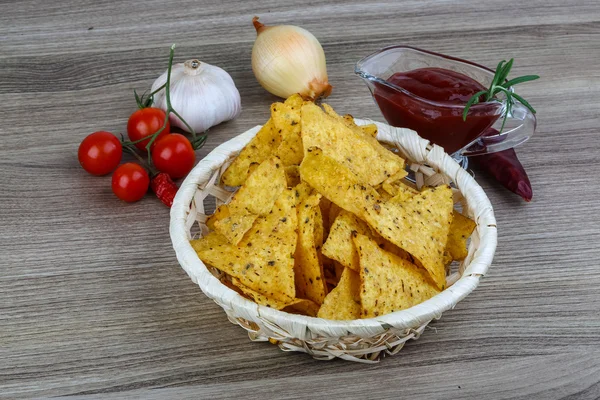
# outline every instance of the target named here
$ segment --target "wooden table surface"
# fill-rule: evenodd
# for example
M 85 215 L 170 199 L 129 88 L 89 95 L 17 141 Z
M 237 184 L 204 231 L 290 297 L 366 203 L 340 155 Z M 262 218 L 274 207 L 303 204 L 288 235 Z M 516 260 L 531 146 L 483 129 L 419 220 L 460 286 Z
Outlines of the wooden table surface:
M 19 0 L 0 3 L 0 398 L 72 396 L 76 399 L 100 398 L 295 399 L 327 398 L 506 399 L 600 399 L 600 129 L 600 3 L 596 1 L 393 1 L 368 4 L 360 1 L 318 2 L 299 5 L 292 1 L 247 2 L 236 0 L 209 1 Z M 538 133 L 518 151 L 534 187 L 534 200 L 528 205 L 484 177 L 476 176 L 492 200 L 498 221 L 499 244 L 494 264 L 478 289 L 397 355 L 375 365 L 316 361 L 304 354 L 282 352 L 273 345 L 250 342 L 242 329 L 229 323 L 221 309 L 205 297 L 178 265 L 168 235 L 169 211 L 152 195 L 135 204 L 120 203 L 110 191 L 110 177 L 91 177 L 80 168 L 75 154 L 80 141 L 93 130 L 125 131 L 128 116 L 135 108 L 132 89 L 145 90 L 166 67 L 169 45 L 177 43 L 176 62 L 195 57 L 228 70 L 241 92 L 243 112 L 236 120 L 211 129 L 207 145 L 196 153 L 199 159 L 222 142 L 267 119 L 270 103 L 276 100 L 256 83 L 249 65 L 255 34 L 250 20 L 256 13 L 264 23 L 301 25 L 315 34 L 323 44 L 334 90 L 328 102 L 341 112 L 382 120 L 365 86 L 353 73 L 353 65 L 360 57 L 387 45 L 406 44 L 468 59 L 492 67 L 503 58 L 515 57 L 514 75 L 537 73 L 543 78 L 518 89 L 538 110 Z

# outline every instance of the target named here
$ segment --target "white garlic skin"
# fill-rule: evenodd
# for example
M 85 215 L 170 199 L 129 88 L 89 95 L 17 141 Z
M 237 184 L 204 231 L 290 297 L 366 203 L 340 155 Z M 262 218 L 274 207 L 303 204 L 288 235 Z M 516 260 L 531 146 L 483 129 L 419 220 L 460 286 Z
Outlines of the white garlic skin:
M 201 133 L 222 122 L 230 120 L 238 116 L 241 111 L 241 102 L 240 95 L 230 75 L 221 68 L 196 60 L 189 60 L 184 63 L 174 64 L 172 67 L 170 83 L 170 96 L 172 108 L 193 128 L 196 133 Z M 154 95 L 153 105 L 166 111 L 166 94 L 164 89 Z M 152 92 L 167 82 L 167 70 L 152 84 Z M 175 115 L 170 113 L 170 123 L 184 130 L 189 131 L 185 124 Z

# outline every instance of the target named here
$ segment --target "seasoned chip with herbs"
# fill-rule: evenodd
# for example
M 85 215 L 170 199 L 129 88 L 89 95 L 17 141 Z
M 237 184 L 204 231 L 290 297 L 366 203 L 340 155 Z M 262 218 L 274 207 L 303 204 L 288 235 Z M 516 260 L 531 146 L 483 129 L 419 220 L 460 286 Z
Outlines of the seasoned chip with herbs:
M 431 282 L 427 273 L 408 261 L 398 257 L 379 248 L 376 242 L 363 235 L 358 234 L 354 238 L 354 242 L 358 250 L 360 261 L 360 298 L 362 310 L 361 318 L 370 318 L 409 308 L 430 298 L 439 293 L 437 287 Z
M 373 188 L 366 184 L 362 184 L 357 176 L 353 173 L 345 166 L 331 158 L 324 155 L 323 151 L 318 148 L 309 148 L 299 169 L 301 178 L 320 193 L 338 206 L 354 214 L 360 215 L 365 209 L 373 206 L 379 198 L 378 194 Z
M 302 138 L 305 158 L 308 151 L 314 147 L 322 148 L 323 153 L 349 169 L 358 176 L 359 182 L 375 186 L 404 169 L 404 160 L 384 147 L 374 138 L 358 129 L 352 129 L 342 122 L 341 118 L 331 116 L 324 113 L 319 107 L 312 103 L 307 103 L 302 108 Z
M 440 289 L 445 288 L 445 267 L 443 261 L 449 231 L 452 218 L 453 207 L 452 192 L 448 185 L 427 189 L 400 203 L 396 203 L 392 201 L 377 204 L 367 209 L 363 216 L 368 224 L 387 240 L 411 254 L 429 273 L 432 279 Z
M 323 266 L 320 260 L 317 247 L 321 246 L 323 238 L 322 228 L 317 221 L 321 221 L 321 216 L 319 204 L 321 194 L 315 194 L 310 196 L 298 205 L 298 243 L 296 248 L 294 269 L 295 273 L 296 291 L 298 297 L 308 299 L 318 304 L 322 304 L 327 292 L 324 274 Z
M 463 260 L 468 254 L 466 243 L 467 240 L 471 235 L 476 226 L 474 221 L 455 210 L 453 213 L 453 217 L 448 237 L 446 248 L 453 260 Z
M 274 204 L 272 210 L 263 217 L 259 217 L 253 226 L 238 245 L 224 244 L 208 248 L 203 248 L 197 251 L 199 258 L 204 262 L 238 279 L 244 285 L 271 298 L 285 302 L 295 297 L 294 272 L 294 257 L 297 240 L 297 228 L 296 199 L 292 189 L 285 189 Z
M 312 301 L 307 299 L 294 299 L 296 300 L 281 310 L 283 311 L 296 314 L 307 315 L 307 316 L 316 317 L 319 310 L 320 306 Z
M 222 175 L 221 180 L 225 185 L 233 187 L 242 185 L 245 181 L 249 174 L 248 169 L 252 163 L 260 163 L 270 157 L 278 147 L 280 143 L 280 135 L 274 128 L 273 122 L 270 118 L 252 140 L 244 148 Z
M 298 167 L 297 165 L 289 165 L 291 166 L 286 166 L 284 167 L 287 185 L 289 187 L 293 187 L 299 184 L 300 184 L 300 177 Z
M 377 233 L 364 222 L 354 215 L 344 210 L 342 210 L 332 225 L 329 236 L 323 246 L 323 254 L 329 258 L 337 261 L 345 267 L 359 272 L 359 257 L 352 240 L 353 234 L 359 233 L 367 236 L 376 241 L 380 247 L 407 260 L 412 260 L 409 254 L 386 240 Z
M 271 210 L 275 201 L 287 186 L 284 170 L 280 160 L 276 157 L 272 157 L 259 165 L 233 197 L 229 204 L 220 206 L 211 224 L 215 230 L 224 236 L 233 244 L 238 244 L 246 232 L 250 229 L 257 218 L 265 215 Z
M 281 137 L 281 141 L 274 153 L 282 160 L 284 166 L 295 165 L 299 165 L 303 156 L 303 149 L 302 140 L 300 135 L 301 131 L 300 120 L 301 122 L 300 112 L 302 104 L 300 96 L 295 95 L 290 97 L 283 103 L 274 103 L 271 107 L 271 119 L 273 120 L 274 128 Z
M 336 320 L 349 320 L 361 318 L 360 287 L 360 277 L 358 273 L 350 269 L 345 268 L 342 273 L 338 284 L 327 296 L 317 315 L 320 318 Z

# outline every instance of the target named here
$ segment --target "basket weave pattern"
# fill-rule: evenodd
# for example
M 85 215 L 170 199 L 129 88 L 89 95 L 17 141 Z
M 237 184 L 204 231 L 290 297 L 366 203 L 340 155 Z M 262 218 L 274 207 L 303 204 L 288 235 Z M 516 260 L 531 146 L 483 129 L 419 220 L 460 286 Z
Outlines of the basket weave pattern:
M 448 288 L 438 295 L 414 307 L 375 318 L 350 321 L 334 321 L 291 314 L 258 305 L 220 283 L 218 271 L 205 266 L 191 247 L 192 231 L 207 234 L 205 201 L 209 196 L 214 197 L 217 206 L 230 200 L 234 193 L 219 185 L 220 176 L 239 152 L 259 130 L 258 126 L 217 147 L 191 171 L 179 190 L 171 210 L 171 238 L 180 264 L 194 282 L 198 284 L 204 293 L 223 308 L 231 322 L 244 328 L 252 341 L 270 341 L 285 351 L 305 352 L 318 359 L 330 360 L 336 357 L 357 362 L 377 362 L 383 355 L 398 353 L 409 339 L 417 339 L 431 320 L 440 318 L 443 312 L 452 308 L 478 286 L 480 277 L 486 273 L 492 261 L 497 241 L 496 223 L 491 205 L 484 192 L 471 176 L 438 146 L 432 145 L 412 131 L 378 123 L 378 140 L 397 149 L 415 173 L 417 186 L 434 186 L 445 183 L 454 183 L 454 202 L 460 204 L 463 213 L 475 220 L 477 226 L 471 238 L 468 255 L 455 272 L 447 276 Z M 357 120 L 358 124 L 373 122 Z

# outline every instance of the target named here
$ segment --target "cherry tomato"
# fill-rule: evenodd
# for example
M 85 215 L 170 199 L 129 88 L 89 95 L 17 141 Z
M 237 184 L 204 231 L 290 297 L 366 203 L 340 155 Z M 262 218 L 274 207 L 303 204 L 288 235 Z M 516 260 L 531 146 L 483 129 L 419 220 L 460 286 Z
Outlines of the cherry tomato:
M 110 132 L 102 131 L 98 131 L 87 136 L 81 143 L 78 150 L 78 158 L 81 165 L 88 173 L 95 175 L 105 175 L 109 173 L 117 167 L 122 157 L 122 145 L 118 138 Z
M 128 136 L 131 141 L 135 141 L 150 136 L 159 130 L 162 126 L 166 118 L 166 114 L 162 109 L 150 107 L 137 110 L 130 117 L 128 121 L 127 128 Z M 152 149 L 154 148 L 154 144 L 162 137 L 170 133 L 170 125 L 168 121 L 165 129 L 160 133 L 153 143 Z M 136 147 L 142 151 L 146 151 L 146 146 L 150 139 L 147 139 L 135 144 Z
M 118 198 L 127 202 L 134 202 L 140 200 L 148 190 L 150 180 L 148 174 L 144 168 L 138 164 L 134 163 L 126 163 L 119 166 L 115 171 L 112 177 L 112 190 Z
M 171 178 L 176 179 L 186 176 L 193 167 L 195 162 L 195 152 L 189 140 L 184 135 L 178 134 L 170 134 L 157 141 L 152 153 L 152 160 L 154 164 L 159 171 L 167 173 Z

